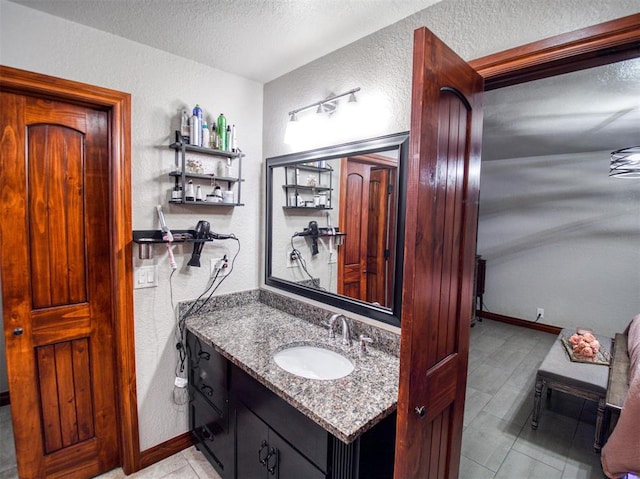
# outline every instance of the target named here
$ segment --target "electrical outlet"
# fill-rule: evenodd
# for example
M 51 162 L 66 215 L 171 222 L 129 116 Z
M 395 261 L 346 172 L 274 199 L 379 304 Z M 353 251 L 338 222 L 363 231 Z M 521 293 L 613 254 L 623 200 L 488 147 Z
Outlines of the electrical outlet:
M 292 251 L 288 251 L 287 254 L 286 263 L 286 267 L 289 268 L 293 268 L 298 266 L 298 261 L 296 256 L 294 252 Z
M 536 315 L 536 319 L 543 319 L 544 317 L 544 309 L 542 308 L 537 308 Z
M 228 273 L 228 261 L 226 257 L 222 257 L 220 258 L 214 258 L 210 260 L 210 276 L 213 277 L 217 275 L 218 278 L 225 277 Z

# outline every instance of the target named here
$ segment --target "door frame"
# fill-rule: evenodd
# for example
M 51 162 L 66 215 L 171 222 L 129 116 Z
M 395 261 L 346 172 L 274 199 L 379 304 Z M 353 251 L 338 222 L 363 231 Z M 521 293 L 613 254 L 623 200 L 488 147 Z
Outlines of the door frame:
M 486 91 L 544 78 L 634 58 L 640 56 L 640 13 L 638 13 L 578 30 L 536 41 L 473 60 L 468 63 L 484 78 Z
M 121 465 L 125 473 L 129 474 L 140 469 L 140 457 L 135 360 L 135 346 L 133 312 L 133 277 L 131 229 L 131 94 L 0 65 L 0 89 L 14 93 L 64 101 L 107 111 L 109 116 L 110 173 L 109 178 L 109 235 L 110 249 L 109 259 L 111 280 L 114 287 L 112 294 L 113 321 L 112 326 L 116 356 L 116 395 L 118 415 L 118 433 Z

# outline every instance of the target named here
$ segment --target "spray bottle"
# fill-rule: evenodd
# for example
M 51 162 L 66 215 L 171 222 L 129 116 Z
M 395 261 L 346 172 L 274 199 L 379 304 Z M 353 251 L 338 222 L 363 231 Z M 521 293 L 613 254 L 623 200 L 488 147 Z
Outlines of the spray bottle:
M 217 119 L 217 129 L 219 141 L 219 150 L 223 151 L 227 151 L 228 147 L 226 140 L 226 132 L 227 128 L 226 119 L 222 112 Z

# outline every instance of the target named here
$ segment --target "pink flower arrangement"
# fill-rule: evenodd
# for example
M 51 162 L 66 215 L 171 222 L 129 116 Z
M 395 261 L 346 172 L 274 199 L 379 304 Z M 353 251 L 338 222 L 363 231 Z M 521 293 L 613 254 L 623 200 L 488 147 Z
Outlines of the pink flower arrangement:
M 586 332 L 583 334 L 574 334 L 569 338 L 573 351 L 575 357 L 589 359 L 593 361 L 597 360 L 597 355 L 600 348 L 600 343 L 591 332 Z

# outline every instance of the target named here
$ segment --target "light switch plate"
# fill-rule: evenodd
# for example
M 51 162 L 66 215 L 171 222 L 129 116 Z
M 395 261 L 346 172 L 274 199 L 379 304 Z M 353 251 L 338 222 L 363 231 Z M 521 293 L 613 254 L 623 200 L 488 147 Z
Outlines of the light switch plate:
M 157 275 L 157 265 L 153 265 L 149 266 L 144 266 L 137 268 L 135 272 L 134 283 L 134 289 L 150 288 L 158 286 Z

